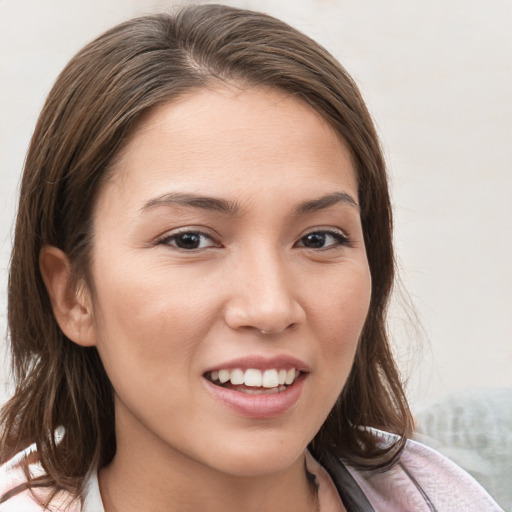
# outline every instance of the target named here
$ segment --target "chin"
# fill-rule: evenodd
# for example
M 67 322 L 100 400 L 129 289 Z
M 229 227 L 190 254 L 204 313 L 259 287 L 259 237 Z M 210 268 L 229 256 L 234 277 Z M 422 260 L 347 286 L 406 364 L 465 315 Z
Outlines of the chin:
M 216 454 L 214 463 L 210 465 L 224 473 L 240 477 L 262 477 L 282 472 L 293 466 L 302 456 L 309 442 L 287 438 L 281 434 L 272 439 L 267 435 L 254 433 L 255 439 L 239 442 L 225 443 L 221 454 Z

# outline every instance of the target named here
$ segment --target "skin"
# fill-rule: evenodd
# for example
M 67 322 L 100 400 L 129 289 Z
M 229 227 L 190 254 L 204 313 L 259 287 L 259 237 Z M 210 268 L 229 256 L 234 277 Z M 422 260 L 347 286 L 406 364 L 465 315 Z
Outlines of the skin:
M 100 472 L 100 485 L 106 511 L 293 511 L 314 510 L 314 495 L 304 473 L 304 450 L 323 423 L 348 377 L 369 305 L 371 283 L 357 203 L 357 181 L 349 151 L 341 139 L 318 114 L 300 100 L 273 89 L 223 87 L 213 90 L 204 90 L 157 108 L 146 116 L 116 160 L 112 174 L 100 192 L 94 215 L 94 234 L 90 284 L 71 294 L 67 259 L 56 248 L 44 248 L 40 262 L 60 325 L 70 338 L 81 345 L 96 346 L 115 390 L 117 453 L 112 463 Z M 299 399 L 283 413 L 271 418 L 248 418 L 214 398 L 205 387 L 205 371 L 245 355 L 298 357 L 308 368 Z M 190 196 L 214 197 L 229 205 L 228 212 L 211 208 L 211 203 L 191 204 Z M 198 248 L 183 248 L 184 230 L 201 242 Z

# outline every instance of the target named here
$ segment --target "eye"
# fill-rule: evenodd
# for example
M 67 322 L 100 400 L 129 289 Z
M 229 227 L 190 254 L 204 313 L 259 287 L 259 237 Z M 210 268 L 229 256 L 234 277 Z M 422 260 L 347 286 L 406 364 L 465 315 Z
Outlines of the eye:
M 342 232 L 327 230 L 318 230 L 320 231 L 309 232 L 298 240 L 297 246 L 312 249 L 324 249 L 342 245 L 349 245 L 349 240 Z
M 172 246 L 184 250 L 196 250 L 209 248 L 218 246 L 211 237 L 204 233 L 197 231 L 183 231 L 161 239 L 158 243 Z

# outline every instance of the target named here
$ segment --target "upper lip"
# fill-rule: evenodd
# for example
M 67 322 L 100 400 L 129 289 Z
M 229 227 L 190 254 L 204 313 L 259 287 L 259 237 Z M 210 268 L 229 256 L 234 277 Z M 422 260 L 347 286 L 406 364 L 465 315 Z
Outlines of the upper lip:
M 274 369 L 287 369 L 294 368 L 305 373 L 309 371 L 309 366 L 304 362 L 294 357 L 286 355 L 279 355 L 270 357 L 259 355 L 248 355 L 217 364 L 207 369 L 205 373 L 222 370 L 231 370 L 239 368 L 244 370 L 249 369 L 257 369 L 261 370 Z

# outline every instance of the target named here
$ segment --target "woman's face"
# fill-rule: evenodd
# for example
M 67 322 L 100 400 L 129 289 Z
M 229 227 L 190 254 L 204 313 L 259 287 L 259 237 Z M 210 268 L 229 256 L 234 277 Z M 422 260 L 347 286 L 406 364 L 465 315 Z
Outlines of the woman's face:
M 142 121 L 115 164 L 111 178 L 102 188 L 95 211 L 92 267 L 94 324 L 93 339 L 115 391 L 118 456 L 128 449 L 135 456 L 149 456 L 170 461 L 190 461 L 230 475 L 256 475 L 282 470 L 297 461 L 326 418 L 348 377 L 370 301 L 370 277 L 359 214 L 355 171 L 346 146 L 320 116 L 300 100 L 274 90 L 225 88 L 200 92 L 158 107 Z

